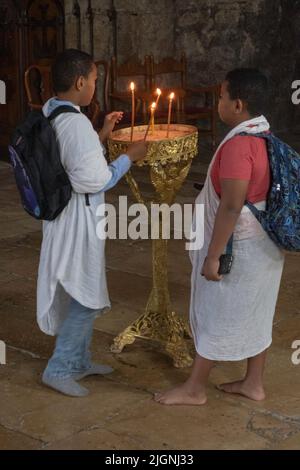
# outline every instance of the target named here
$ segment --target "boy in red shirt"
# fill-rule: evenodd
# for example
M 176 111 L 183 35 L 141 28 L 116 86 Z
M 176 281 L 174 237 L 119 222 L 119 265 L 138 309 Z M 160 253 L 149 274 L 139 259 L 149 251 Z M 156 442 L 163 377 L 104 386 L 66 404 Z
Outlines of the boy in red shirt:
M 218 109 L 221 120 L 232 128 L 220 145 L 209 168 L 206 182 L 195 203 L 204 205 L 204 246 L 191 256 L 193 266 L 190 311 L 190 321 L 196 349 L 196 356 L 190 376 L 185 383 L 164 393 L 155 394 L 155 401 L 169 405 L 180 404 L 201 405 L 207 402 L 206 385 L 214 361 L 234 361 L 247 359 L 247 370 L 243 379 L 234 382 L 222 384 L 218 388 L 225 392 L 238 394 L 257 401 L 266 398 L 262 379 L 267 349 L 272 341 L 272 325 L 284 261 L 284 255 L 272 241 L 245 204 L 247 200 L 263 211 L 266 206 L 266 199 L 270 184 L 270 171 L 265 140 L 252 134 L 269 131 L 269 125 L 263 114 L 268 83 L 265 76 L 257 70 L 244 68 L 230 71 L 222 84 Z M 219 275 L 220 257 L 224 252 L 233 233 L 233 262 L 230 274 Z

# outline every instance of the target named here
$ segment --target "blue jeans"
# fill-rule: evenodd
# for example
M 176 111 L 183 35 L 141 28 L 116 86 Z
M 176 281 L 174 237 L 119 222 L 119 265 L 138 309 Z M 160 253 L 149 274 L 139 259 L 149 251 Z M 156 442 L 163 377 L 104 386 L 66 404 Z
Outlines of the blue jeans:
M 65 377 L 69 377 L 77 373 L 81 373 L 87 370 L 91 367 L 91 355 L 89 349 L 93 331 L 93 325 L 96 314 L 99 310 L 90 309 L 82 305 L 74 299 L 71 298 L 67 315 L 60 328 L 57 336 L 55 350 L 46 367 L 44 374 L 48 376 Z

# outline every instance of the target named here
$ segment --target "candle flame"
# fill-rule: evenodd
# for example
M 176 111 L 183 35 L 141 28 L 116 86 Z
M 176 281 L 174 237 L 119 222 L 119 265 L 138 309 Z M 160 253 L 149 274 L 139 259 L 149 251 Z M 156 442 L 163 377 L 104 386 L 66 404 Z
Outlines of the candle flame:
M 162 92 L 161 91 L 158 87 L 156 90 L 157 95 L 160 96 Z
M 172 92 L 169 97 L 171 101 L 172 100 L 173 100 L 175 96 L 174 92 Z
M 131 91 L 134 91 L 135 87 L 135 85 L 133 81 L 132 83 L 131 81 L 130 86 Z
M 154 101 L 151 105 L 151 109 L 154 110 L 156 108 L 156 104 Z

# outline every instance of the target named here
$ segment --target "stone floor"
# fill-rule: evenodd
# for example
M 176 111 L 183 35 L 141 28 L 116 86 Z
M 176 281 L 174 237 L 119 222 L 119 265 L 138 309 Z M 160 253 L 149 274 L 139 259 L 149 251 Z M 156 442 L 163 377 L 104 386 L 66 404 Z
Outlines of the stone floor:
M 40 332 L 35 321 L 35 288 L 41 238 L 40 224 L 25 214 L 20 206 L 9 165 L 0 161 L 0 339 L 7 344 L 6 365 L 0 365 L 0 449 L 149 449 L 300 449 L 300 365 L 292 365 L 292 341 L 300 338 L 300 271 L 298 255 L 287 255 L 275 320 L 273 343 L 269 353 L 265 377 L 267 396 L 265 401 L 256 403 L 241 397 L 224 395 L 215 388 L 215 384 L 241 377 L 245 363 L 221 363 L 214 367 L 208 389 L 208 404 L 203 407 L 162 407 L 151 399 L 154 391 L 171 387 L 187 377 L 190 369 L 176 369 L 158 345 L 149 341 L 137 340 L 120 354 L 112 354 L 109 349 L 114 337 L 142 313 L 151 287 L 151 255 L 149 241 L 107 241 L 107 273 L 112 306 L 111 312 L 97 320 L 92 349 L 95 359 L 110 364 L 116 372 L 104 378 L 86 378 L 83 384 L 90 389 L 89 397 L 78 399 L 66 397 L 42 386 L 40 376 L 54 345 L 54 340 Z M 187 315 L 189 299 L 190 264 L 182 241 L 170 241 L 169 259 L 171 296 L 174 308 L 178 313 Z M 178 197 L 179 202 L 192 202 L 196 195 L 192 182 L 204 179 L 210 152 L 208 146 L 204 144 Z M 116 188 L 108 193 L 107 200 L 116 203 L 119 195 L 129 193 L 124 180 Z M 140 172 L 138 178 L 145 195 L 151 190 L 146 173 Z M 300 139 L 289 135 L 289 141 L 299 149 Z

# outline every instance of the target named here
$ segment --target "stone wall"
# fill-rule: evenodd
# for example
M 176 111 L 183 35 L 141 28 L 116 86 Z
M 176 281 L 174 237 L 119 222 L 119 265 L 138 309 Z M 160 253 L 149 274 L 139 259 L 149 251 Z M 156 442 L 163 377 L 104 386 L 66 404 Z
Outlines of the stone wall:
M 195 85 L 198 81 L 206 83 L 222 80 L 227 71 L 237 66 L 251 66 L 258 67 L 268 75 L 271 85 L 271 93 L 269 111 L 269 116 L 272 124 L 278 129 L 290 128 L 296 121 L 296 116 L 299 112 L 291 102 L 291 83 L 296 77 L 300 78 L 300 55 L 297 47 L 300 37 L 300 2 L 296 0 L 254 0 L 250 1 L 238 0 L 184 0 L 176 0 L 176 50 L 185 50 L 189 59 L 191 79 Z
M 118 59 L 122 62 L 134 57 L 142 59 L 147 54 L 153 54 L 157 59 L 175 54 L 175 0 L 113 0 L 91 0 L 94 16 L 94 53 L 95 59 L 108 59 L 113 55 L 115 47 L 117 48 Z M 72 13 L 74 0 L 65 0 L 66 18 L 66 47 L 76 47 L 76 18 Z M 88 19 L 87 14 L 88 0 L 78 0 L 81 9 L 82 33 L 82 49 L 90 52 Z M 116 44 L 114 44 L 114 31 L 113 22 L 110 18 L 113 3 L 116 11 L 117 33 Z
M 136 56 L 141 59 L 147 54 L 153 54 L 157 59 L 169 56 L 179 56 L 182 51 L 187 53 L 190 85 L 219 82 L 229 69 L 239 66 L 254 66 L 259 67 L 266 72 L 272 83 L 269 115 L 272 123 L 278 130 L 293 126 L 298 119 L 300 112 L 296 106 L 291 103 L 291 84 L 294 79 L 300 79 L 300 52 L 297 47 L 300 37 L 300 0 L 138 0 L 91 0 L 94 16 L 94 59 L 109 59 L 116 51 L 120 63 Z M 66 10 L 66 47 L 76 47 L 76 18 L 72 13 L 74 0 L 65 0 Z M 90 51 L 88 18 L 86 14 L 88 5 L 88 0 L 79 0 L 82 24 L 82 50 Z M 115 35 L 111 12 L 112 4 L 115 8 L 117 29 Z

